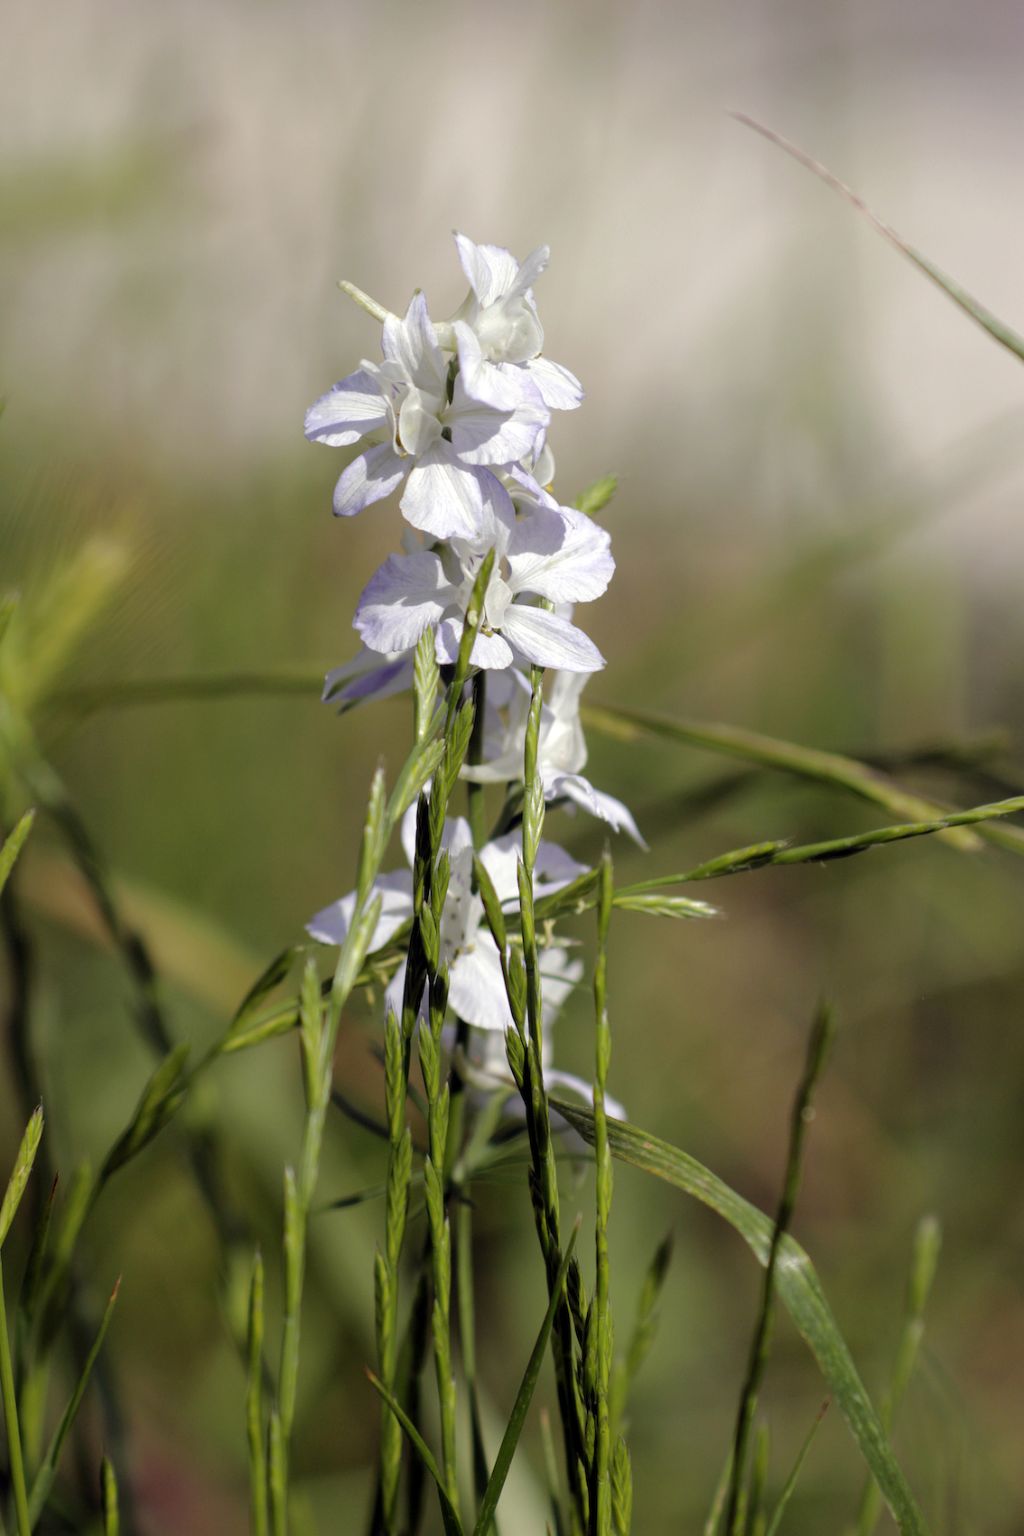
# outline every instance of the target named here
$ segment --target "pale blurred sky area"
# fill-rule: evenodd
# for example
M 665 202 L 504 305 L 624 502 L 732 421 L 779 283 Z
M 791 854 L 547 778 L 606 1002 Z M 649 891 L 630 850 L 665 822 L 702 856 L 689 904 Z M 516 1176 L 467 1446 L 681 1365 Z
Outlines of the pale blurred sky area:
M 171 467 L 289 450 L 309 400 L 377 347 L 374 325 L 334 289 L 344 274 L 398 309 L 420 285 L 440 318 L 463 297 L 450 229 L 525 251 L 549 241 L 554 255 L 540 295 L 550 354 L 577 370 L 589 392 L 588 410 L 560 426 L 561 464 L 573 482 L 614 467 L 669 516 L 680 477 L 756 477 L 760 508 L 791 496 L 835 502 L 834 480 L 820 474 L 820 418 L 851 463 L 877 462 L 879 475 L 941 464 L 947 447 L 1019 410 L 1024 373 L 806 172 L 727 116 L 743 109 L 792 137 L 849 181 L 902 233 L 1011 323 L 1024 330 L 1020 157 L 1024 8 L 1014 4 L 869 3 L 549 3 L 196 0 L 7 1 L 0 58 L 3 391 L 14 418 L 60 440 L 112 435 Z M 1002 534 L 1019 525 L 1019 478 L 1010 464 L 1011 490 L 979 492 L 965 528 Z

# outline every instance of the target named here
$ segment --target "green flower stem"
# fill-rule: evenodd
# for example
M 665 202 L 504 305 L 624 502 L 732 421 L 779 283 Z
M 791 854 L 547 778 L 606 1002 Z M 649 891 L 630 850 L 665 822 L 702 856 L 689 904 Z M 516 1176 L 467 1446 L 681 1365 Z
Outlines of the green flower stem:
M 533 902 L 533 874 L 544 818 L 543 790 L 538 772 L 539 733 L 543 698 L 543 669 L 534 666 L 531 672 L 531 701 L 526 724 L 524 755 L 523 851 L 519 872 L 519 886 L 523 960 L 525 968 L 525 1016 L 521 989 L 512 984 L 504 944 L 499 944 L 510 1004 L 524 1048 L 520 1086 L 525 1108 L 532 1163 L 531 1186 L 537 1231 L 546 1270 L 550 1295 L 559 1283 L 561 1248 L 557 1170 L 543 1076 L 543 1033 L 540 967 Z M 587 1462 L 573 1362 L 572 1322 L 563 1280 L 551 1336 L 569 1485 L 577 1529 L 583 1526 L 584 1492 L 580 1470 Z
M 12 1361 L 5 1303 L 2 1262 L 0 1262 L 0 1394 L 3 1404 L 9 1460 L 9 1470 L 15 1509 L 18 1536 L 31 1536 L 31 1527 Z
M 611 1039 L 607 1005 L 607 944 L 613 897 L 612 862 L 606 849 L 601 863 L 598 910 L 598 945 L 594 979 L 595 1032 L 594 1124 L 595 1128 L 596 1209 L 595 1245 L 596 1279 L 594 1302 L 597 1334 L 596 1431 L 590 1500 L 591 1529 L 594 1536 L 610 1536 L 612 1515 L 610 1471 L 611 1462 L 610 1396 L 612 1357 L 612 1327 L 609 1296 L 608 1224 L 612 1195 L 613 1174 L 608 1139 L 605 1099 L 606 1078 L 611 1054 Z

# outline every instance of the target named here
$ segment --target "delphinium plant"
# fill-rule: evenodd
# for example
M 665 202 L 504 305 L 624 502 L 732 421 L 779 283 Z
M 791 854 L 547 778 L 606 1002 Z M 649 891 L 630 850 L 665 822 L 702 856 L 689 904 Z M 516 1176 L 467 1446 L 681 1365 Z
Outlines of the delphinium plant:
M 575 375 L 547 358 L 533 290 L 549 258 L 543 247 L 520 264 L 506 249 L 455 237 L 470 292 L 452 319 L 435 323 L 420 292 L 401 316 L 343 283 L 379 328 L 382 360 L 365 361 L 308 410 L 307 437 L 350 453 L 333 495 L 341 518 L 384 501 L 402 546 L 369 578 L 354 615 L 360 654 L 328 675 L 324 698 L 343 712 L 407 694 L 411 744 L 405 764 L 373 775 L 351 891 L 308 920 L 308 934 L 270 964 L 197 1062 L 168 1021 L 149 948 L 125 914 L 101 854 L 42 744 L 43 705 L 54 705 L 56 665 L 113 580 L 108 553 L 93 551 L 47 604 L 0 607 L 0 892 L 9 975 L 7 1021 L 27 1126 L 0 1211 L 0 1248 L 18 1224 L 25 1240 L 15 1287 L 0 1280 L 0 1391 L 7 1451 L 0 1531 L 133 1528 L 130 1476 L 118 1492 L 118 1413 L 111 1383 L 103 1384 L 105 1448 L 94 1497 L 76 1526 L 58 1479 L 59 1462 L 98 1364 L 118 1289 L 103 1306 L 83 1281 L 83 1234 L 111 1179 L 161 1134 L 214 1063 L 283 1035 L 297 1039 L 305 1113 L 301 1144 L 284 1180 L 280 1307 L 265 1304 L 265 1263 L 221 1179 L 215 1132 L 179 1119 L 190 1167 L 223 1248 L 226 1314 L 248 1371 L 245 1416 L 253 1536 L 283 1536 L 300 1528 L 292 1488 L 307 1251 L 333 1102 L 335 1046 L 355 992 L 369 996 L 380 1026 L 383 1204 L 373 1270 L 376 1355 L 368 1374 L 381 1411 L 369 1525 L 375 1536 L 411 1536 L 438 1517 L 446 1533 L 497 1533 L 502 1492 L 546 1361 L 550 1355 L 558 1433 L 541 1412 L 549 1530 L 560 1536 L 627 1536 L 635 1524 L 626 1401 L 653 1331 L 669 1248 L 655 1253 L 633 1323 L 615 1335 L 609 1257 L 614 1158 L 633 1165 L 711 1207 L 743 1236 L 764 1272 L 735 1421 L 705 1528 L 713 1536 L 775 1536 L 821 1415 L 791 1468 L 776 1480 L 757 1412 L 779 1304 L 805 1339 L 867 1465 L 856 1530 L 870 1536 L 884 1501 L 905 1533 L 924 1532 L 923 1516 L 889 1445 L 889 1431 L 915 1362 L 938 1248 L 937 1226 L 926 1218 L 915 1243 L 904 1327 L 889 1389 L 877 1411 L 860 1378 L 809 1258 L 790 1235 L 814 1091 L 834 1031 L 831 1007 L 818 1008 L 793 1108 L 784 1183 L 774 1216 L 763 1214 L 688 1154 L 632 1124 L 609 1090 L 615 999 L 629 988 L 608 978 L 608 927 L 617 910 L 688 922 L 717 912 L 685 888 L 771 866 L 822 862 L 929 833 L 969 852 L 982 836 L 1020 854 L 1024 836 L 999 819 L 1024 809 L 1021 796 L 958 811 L 911 793 L 876 767 L 736 728 L 583 703 L 582 687 L 605 663 L 576 614 L 605 593 L 615 569 L 603 516 L 616 486 L 609 477 L 567 504 L 561 500 L 548 435 L 556 414 L 583 401 Z M 56 1189 L 38 1099 L 41 1079 L 32 1038 L 32 950 L 14 868 L 34 823 L 27 801 L 52 825 L 83 877 L 105 934 L 131 982 L 138 1029 L 157 1059 L 132 1115 L 103 1158 Z M 569 856 L 550 829 L 580 812 L 641 843 L 631 810 L 587 779 L 586 723 L 628 738 L 657 735 L 828 784 L 887 810 L 897 824 L 802 846 L 766 839 L 634 885 L 617 885 L 609 846 L 592 868 Z M 482 1422 L 477 1373 L 473 1183 L 508 1157 L 520 1149 L 521 1205 L 531 1212 L 548 1301 L 497 1444 Z M 574 988 L 593 995 L 593 1071 L 583 1080 L 554 1066 L 558 1013 Z M 593 1252 L 582 1254 L 559 1172 L 564 1162 L 593 1166 Z M 233 690 L 245 682 L 182 679 L 142 686 L 147 698 Z M 957 289 L 953 298 L 1020 357 L 1024 345 Z M 248 1306 L 234 1305 L 243 1254 Z M 300 971 L 299 995 L 271 1000 Z

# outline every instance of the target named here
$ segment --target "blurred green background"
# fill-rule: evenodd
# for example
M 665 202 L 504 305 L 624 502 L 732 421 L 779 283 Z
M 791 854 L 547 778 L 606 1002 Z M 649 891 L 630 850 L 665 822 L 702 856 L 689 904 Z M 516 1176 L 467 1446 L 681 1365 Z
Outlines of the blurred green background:
M 314 677 L 355 651 L 349 618 L 362 583 L 398 537 L 394 508 L 339 526 L 329 514 L 339 457 L 302 441 L 304 406 L 376 347 L 375 326 L 334 289 L 345 275 L 398 309 L 418 285 L 441 316 L 463 296 L 450 228 L 524 252 L 547 240 L 554 258 L 538 295 L 551 354 L 581 375 L 589 399 L 552 433 L 564 500 L 608 470 L 621 476 L 609 513 L 619 575 L 586 624 L 609 660 L 592 699 L 740 723 L 797 741 L 880 757 L 1006 731 L 998 772 L 900 769 L 903 781 L 966 806 L 1001 793 L 1023 723 L 1020 370 L 816 183 L 725 115 L 734 106 L 763 117 L 830 163 L 933 259 L 1020 327 L 1019 14 L 1013 7 L 758 4 L 353 3 L 9 4 L 0 59 L 0 245 L 2 356 L 0 583 L 36 603 L 84 546 L 124 566 L 112 598 L 69 655 L 39 731 L 159 958 L 175 1036 L 210 1041 L 268 958 L 296 938 L 309 914 L 351 886 L 358 827 L 373 764 L 403 761 L 409 714 L 402 700 L 339 719 L 311 693 L 79 713 L 75 697 L 94 684 L 167 675 L 284 670 Z M 612 928 L 613 1087 L 634 1120 L 688 1149 L 763 1207 L 777 1197 L 790 1096 L 818 995 L 835 999 L 843 1026 L 820 1100 L 797 1222 L 870 1388 L 880 1394 L 895 1347 L 914 1222 L 934 1211 L 946 1234 L 922 1360 L 895 1441 L 935 1532 L 1017 1532 L 1024 1521 L 1022 1082 L 1021 864 L 993 848 L 969 857 L 927 839 L 835 866 L 759 872 L 716 887 L 725 921 L 676 927 L 622 914 Z M 84 1266 L 98 1296 L 125 1274 L 108 1356 L 128 1422 L 124 1466 L 142 1536 L 245 1531 L 243 1378 L 224 1313 L 223 1265 L 174 1127 L 112 1186 L 87 1234 Z M 669 1190 L 620 1169 L 611 1235 L 620 1333 L 656 1242 L 676 1234 L 660 1332 L 632 1408 L 637 1531 L 699 1530 L 728 1443 L 757 1296 L 758 1273 L 735 1235 Z M 40 826 L 19 875 L 37 963 L 33 1015 L 56 1165 L 100 1157 L 129 1114 L 149 1068 L 126 985 L 50 828 Z M 592 737 L 591 778 L 632 805 L 653 849 L 615 848 L 620 875 L 638 880 L 768 836 L 810 840 L 886 822 L 852 799 L 666 743 L 627 746 Z M 295 1471 L 316 1530 L 361 1530 L 377 1416 L 360 1368 L 372 1354 L 370 1258 L 381 1212 L 370 1204 L 314 1224 Z M 270 1259 L 278 1244 L 280 1171 L 300 1145 L 302 1085 L 293 1041 L 222 1062 L 187 1115 L 216 1128 L 230 1195 Z M 480 1370 L 495 1416 L 508 1404 L 544 1305 L 522 1180 L 479 1190 Z M 862 1487 L 857 1453 L 835 1411 L 819 1436 L 788 1519 L 792 1532 L 844 1527 Z M 777 1489 L 824 1395 L 812 1360 L 783 1321 L 765 1397 Z M 322 1193 L 338 1197 L 381 1177 L 379 1143 L 340 1117 L 331 1126 Z M 373 1015 L 356 1009 L 343 1030 L 337 1080 L 361 1104 L 380 1100 Z M 587 1071 L 589 1003 L 584 988 L 559 1023 L 558 1063 Z M 510 1488 L 511 1530 L 541 1529 L 526 1474 Z M 5 1067 L 2 1153 L 11 1156 L 23 1116 Z M 596 827 L 560 817 L 563 840 L 582 857 L 601 850 Z

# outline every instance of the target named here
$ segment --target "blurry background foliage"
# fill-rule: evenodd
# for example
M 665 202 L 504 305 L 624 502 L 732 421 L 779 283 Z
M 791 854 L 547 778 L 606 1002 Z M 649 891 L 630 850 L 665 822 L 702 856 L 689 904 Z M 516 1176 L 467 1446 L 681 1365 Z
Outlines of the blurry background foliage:
M 398 308 L 420 284 L 440 315 L 462 298 L 449 230 L 555 254 L 541 297 L 552 352 L 585 380 L 587 409 L 558 423 L 559 487 L 566 498 L 609 469 L 621 477 L 608 517 L 620 572 L 587 624 L 611 662 L 591 698 L 735 722 L 869 757 L 984 739 L 964 770 L 901 767 L 905 782 L 967 805 L 1020 787 L 1009 762 L 1023 722 L 1020 370 L 818 185 L 723 114 L 743 106 L 807 144 L 945 268 L 1021 329 L 1018 113 L 1023 17 L 1014 7 L 756 4 L 405 4 L 11 3 L 0 48 L 0 324 L 3 336 L 0 582 L 20 591 L 36 678 L 54 664 L 36 726 L 161 961 L 174 1034 L 209 1041 L 269 956 L 294 939 L 307 915 L 350 886 L 359 815 L 374 762 L 403 759 L 409 710 L 400 702 L 339 720 L 310 693 L 85 712 L 90 685 L 157 675 L 270 669 L 314 676 L 355 649 L 348 622 L 361 583 L 395 540 L 394 510 L 333 525 L 329 493 L 339 462 L 302 442 L 303 407 L 377 345 L 373 325 L 333 289 L 345 274 Z M 1022 1119 L 1022 865 L 992 847 L 969 857 L 930 839 L 834 866 L 765 871 L 716 888 L 726 920 L 671 928 L 619 914 L 611 930 L 612 1088 L 638 1122 L 689 1149 L 763 1207 L 774 1203 L 806 1024 L 819 992 L 836 999 L 843 1025 L 823 1084 L 797 1223 L 869 1385 L 880 1393 L 894 1348 L 914 1224 L 933 1210 L 946 1232 L 924 1358 L 896 1431 L 899 1452 L 936 1531 L 1019 1531 L 1024 1514 Z M 97 1211 L 85 1252 L 100 1298 L 119 1270 L 126 1280 L 107 1348 L 128 1410 L 138 1501 L 146 1533 L 244 1531 L 243 1375 L 221 1310 L 217 1249 L 174 1128 L 121 1175 Z M 697 1529 L 730 1433 L 760 1276 L 734 1235 L 672 1192 L 622 1168 L 611 1234 L 620 1317 L 658 1239 L 676 1231 L 659 1339 L 633 1406 L 638 1530 Z M 38 950 L 35 1013 L 53 1159 L 62 1168 L 101 1154 L 128 1117 L 151 1061 L 131 1024 L 129 990 L 51 829 L 39 825 L 18 874 Z M 371 1205 L 323 1216 L 314 1229 L 296 1453 L 308 1505 L 346 1530 L 362 1519 L 377 1416 L 359 1368 L 370 1352 L 370 1252 L 381 1214 Z M 592 778 L 633 804 L 662 871 L 770 835 L 806 841 L 892 820 L 847 797 L 662 741 L 631 745 L 593 737 Z M 292 1041 L 220 1063 L 187 1115 L 223 1127 L 229 1189 L 269 1252 L 277 1251 L 280 1169 L 298 1146 L 302 1094 Z M 543 1308 L 526 1204 L 495 1184 L 479 1207 L 482 1380 L 507 1403 Z M 788 1517 L 792 1532 L 836 1528 L 862 1486 L 857 1454 L 835 1413 L 821 1430 Z M 764 1399 L 780 1467 L 790 1462 L 822 1398 L 813 1361 L 783 1321 Z M 330 1137 L 323 1190 L 339 1196 L 380 1178 L 379 1144 L 339 1117 Z M 353 1099 L 377 1104 L 376 1021 L 356 1009 L 342 1033 L 337 1077 Z M 562 1064 L 587 1071 L 591 1013 L 583 994 L 558 1027 Z M 5 1073 L 0 1122 L 8 1162 L 23 1120 Z M 574 853 L 597 854 L 595 827 L 562 820 Z M 620 878 L 654 874 L 651 859 L 619 845 Z

